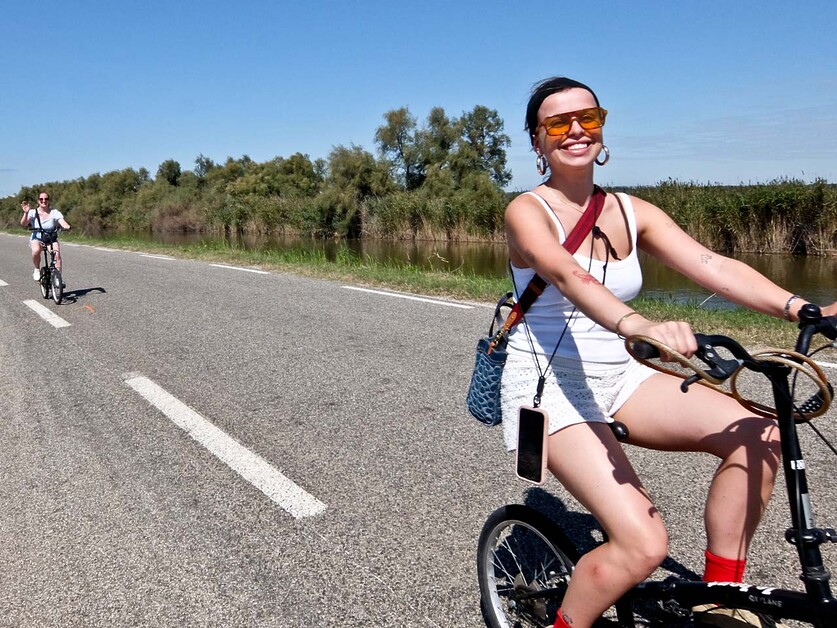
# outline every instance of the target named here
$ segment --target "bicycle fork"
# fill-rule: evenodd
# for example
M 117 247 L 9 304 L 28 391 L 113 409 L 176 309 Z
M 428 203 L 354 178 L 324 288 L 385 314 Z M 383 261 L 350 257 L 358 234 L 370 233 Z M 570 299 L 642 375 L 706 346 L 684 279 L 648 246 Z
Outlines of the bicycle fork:
M 823 563 L 820 545 L 826 542 L 837 542 L 837 532 L 832 529 L 816 528 L 810 499 L 804 460 L 799 442 L 794 415 L 794 409 L 788 379 L 791 369 L 783 365 L 773 365 L 769 368 L 773 373 L 771 379 L 782 444 L 782 461 L 789 499 L 792 527 L 787 529 L 785 536 L 786 540 L 796 547 L 802 568 L 801 579 L 809 596 L 820 604 L 830 604 L 833 600 L 829 584 L 830 573 Z

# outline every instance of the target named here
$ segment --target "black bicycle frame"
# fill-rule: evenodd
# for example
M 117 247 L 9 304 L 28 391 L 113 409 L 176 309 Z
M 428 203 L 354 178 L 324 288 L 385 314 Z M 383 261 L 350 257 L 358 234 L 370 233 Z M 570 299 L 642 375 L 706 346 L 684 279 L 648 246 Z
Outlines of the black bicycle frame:
M 43 253 L 44 259 L 44 264 L 46 267 L 51 269 L 54 266 L 56 254 L 52 243 L 46 244 L 42 242 L 41 245 Z
M 774 369 L 784 374 L 780 377 L 771 377 L 782 443 L 783 465 L 787 489 L 792 525 L 785 534 L 786 540 L 797 548 L 802 571 L 800 577 L 812 601 L 819 604 L 835 604 L 829 583 L 830 574 L 823 564 L 820 545 L 827 542 L 837 542 L 837 533 L 832 529 L 822 529 L 815 526 L 809 493 L 804 459 L 799 442 L 796 424 L 793 418 L 794 409 L 788 377 L 789 368 L 777 364 Z M 797 341 L 796 351 L 807 355 L 811 339 L 816 331 L 815 320 L 809 320 L 804 309 L 800 313 L 800 328 L 807 324 Z

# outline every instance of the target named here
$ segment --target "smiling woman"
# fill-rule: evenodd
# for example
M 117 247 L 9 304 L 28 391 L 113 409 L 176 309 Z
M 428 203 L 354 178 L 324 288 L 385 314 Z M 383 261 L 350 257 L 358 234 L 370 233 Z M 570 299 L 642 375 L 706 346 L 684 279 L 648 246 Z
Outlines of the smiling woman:
M 55 251 L 55 266 L 59 273 L 62 269 L 62 260 L 58 238 L 59 228 L 66 230 L 71 228 L 60 211 L 50 207 L 50 197 L 47 192 L 41 191 L 38 196 L 38 205 L 36 209 L 31 209 L 28 201 L 24 200 L 21 204 L 23 212 L 20 222 L 21 226 L 27 227 L 31 230 L 30 241 L 30 252 L 34 268 L 32 276 L 35 281 L 40 281 L 40 258 L 43 247 L 49 245 Z
M 539 275 L 547 284 L 508 337 L 508 355 L 500 389 L 506 449 L 521 447 L 518 416 L 533 402 L 548 418 L 548 470 L 596 517 L 608 540 L 579 560 L 555 622 L 555 628 L 588 627 L 629 588 L 646 578 L 668 554 L 667 533 L 660 516 L 609 425 L 618 420 L 627 427 L 627 442 L 652 449 L 703 452 L 715 456 L 719 462 L 704 509 L 707 540 L 704 580 L 741 583 L 750 543 L 771 492 L 779 463 L 778 433 L 772 420 L 753 415 L 729 397 L 703 386 L 689 389 L 690 403 L 683 404 L 679 378 L 654 371 L 632 359 L 624 347 L 624 337 L 641 335 L 658 341 L 688 357 L 698 348 L 693 331 L 686 321 L 651 321 L 626 303 L 638 295 L 642 285 L 639 251 L 676 270 L 705 289 L 745 308 L 793 321 L 807 300 L 782 288 L 745 263 L 715 253 L 692 238 L 658 207 L 631 194 L 605 194 L 594 182 L 594 169 L 609 162 L 603 135 L 607 113 L 590 87 L 569 78 L 555 77 L 536 84 L 528 104 L 526 120 L 539 174 L 549 174 L 541 184 L 514 199 L 505 210 L 505 224 L 512 279 L 516 299 Z M 591 231 L 573 255 L 565 241 L 594 199 L 604 201 Z M 837 314 L 837 302 L 822 309 L 826 315 Z M 712 608 L 705 615 L 723 614 L 723 609 Z

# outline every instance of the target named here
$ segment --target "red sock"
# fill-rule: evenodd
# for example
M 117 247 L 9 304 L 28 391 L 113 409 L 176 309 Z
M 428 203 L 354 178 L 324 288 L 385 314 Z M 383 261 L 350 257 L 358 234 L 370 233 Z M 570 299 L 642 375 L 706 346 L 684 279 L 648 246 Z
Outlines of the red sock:
M 554 624 L 553 628 L 571 628 L 571 626 L 565 622 L 563 618 L 561 609 L 558 609 L 556 620 Z
M 746 560 L 730 559 L 721 557 L 712 553 L 707 549 L 705 552 L 705 572 L 703 578 L 704 582 L 731 582 L 738 583 L 743 581 L 743 576 L 746 565 Z

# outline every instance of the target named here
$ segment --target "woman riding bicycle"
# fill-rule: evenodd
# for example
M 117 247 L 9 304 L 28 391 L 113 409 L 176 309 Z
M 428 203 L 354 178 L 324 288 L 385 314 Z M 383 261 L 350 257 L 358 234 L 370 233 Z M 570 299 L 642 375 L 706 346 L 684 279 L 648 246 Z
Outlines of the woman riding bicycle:
M 609 157 L 602 133 L 606 112 L 589 86 L 560 76 L 537 83 L 527 106 L 526 124 L 541 175 L 549 173 L 542 184 L 512 200 L 505 212 L 505 225 L 516 295 L 520 295 L 536 272 L 549 283 L 509 337 L 508 357 L 501 385 L 505 443 L 510 451 L 516 447 L 518 408 L 532 403 L 542 373 L 546 379 L 540 406 L 549 417 L 548 469 L 600 523 L 608 540 L 579 560 L 554 626 L 588 627 L 626 591 L 649 576 L 667 555 L 667 535 L 662 519 L 608 424 L 615 419 L 628 426 L 628 443 L 652 449 L 711 453 L 721 460 L 710 486 L 705 509 L 706 545 L 705 581 L 741 582 L 749 546 L 772 492 L 780 455 L 775 421 L 753 415 L 729 397 L 703 386 L 692 387 L 685 398 L 680 390 L 681 379 L 652 370 L 630 359 L 619 336 L 646 335 L 690 357 L 696 348 L 693 332 L 686 322 L 648 320 L 626 304 L 642 287 L 637 251 L 641 249 L 711 291 L 735 303 L 769 315 L 795 320 L 805 300 L 783 289 L 747 265 L 715 253 L 695 241 L 658 207 L 632 196 L 607 194 L 596 228 L 572 256 L 561 245 L 594 195 L 594 164 L 604 165 Z M 712 607 L 702 614 L 704 623 L 718 625 L 761 625 L 757 616 L 732 619 L 726 609 Z M 837 303 L 822 309 L 825 315 L 837 315 Z
M 40 278 L 40 258 L 42 246 L 52 243 L 56 254 L 55 265 L 58 270 L 62 270 L 62 259 L 58 240 L 57 225 L 66 230 L 72 229 L 59 210 L 50 208 L 50 198 L 47 192 L 41 191 L 38 198 L 38 205 L 36 209 L 30 209 L 29 201 L 22 201 L 23 216 L 20 221 L 20 225 L 34 230 L 30 238 L 30 246 L 32 259 L 34 266 L 33 279 L 38 282 Z

